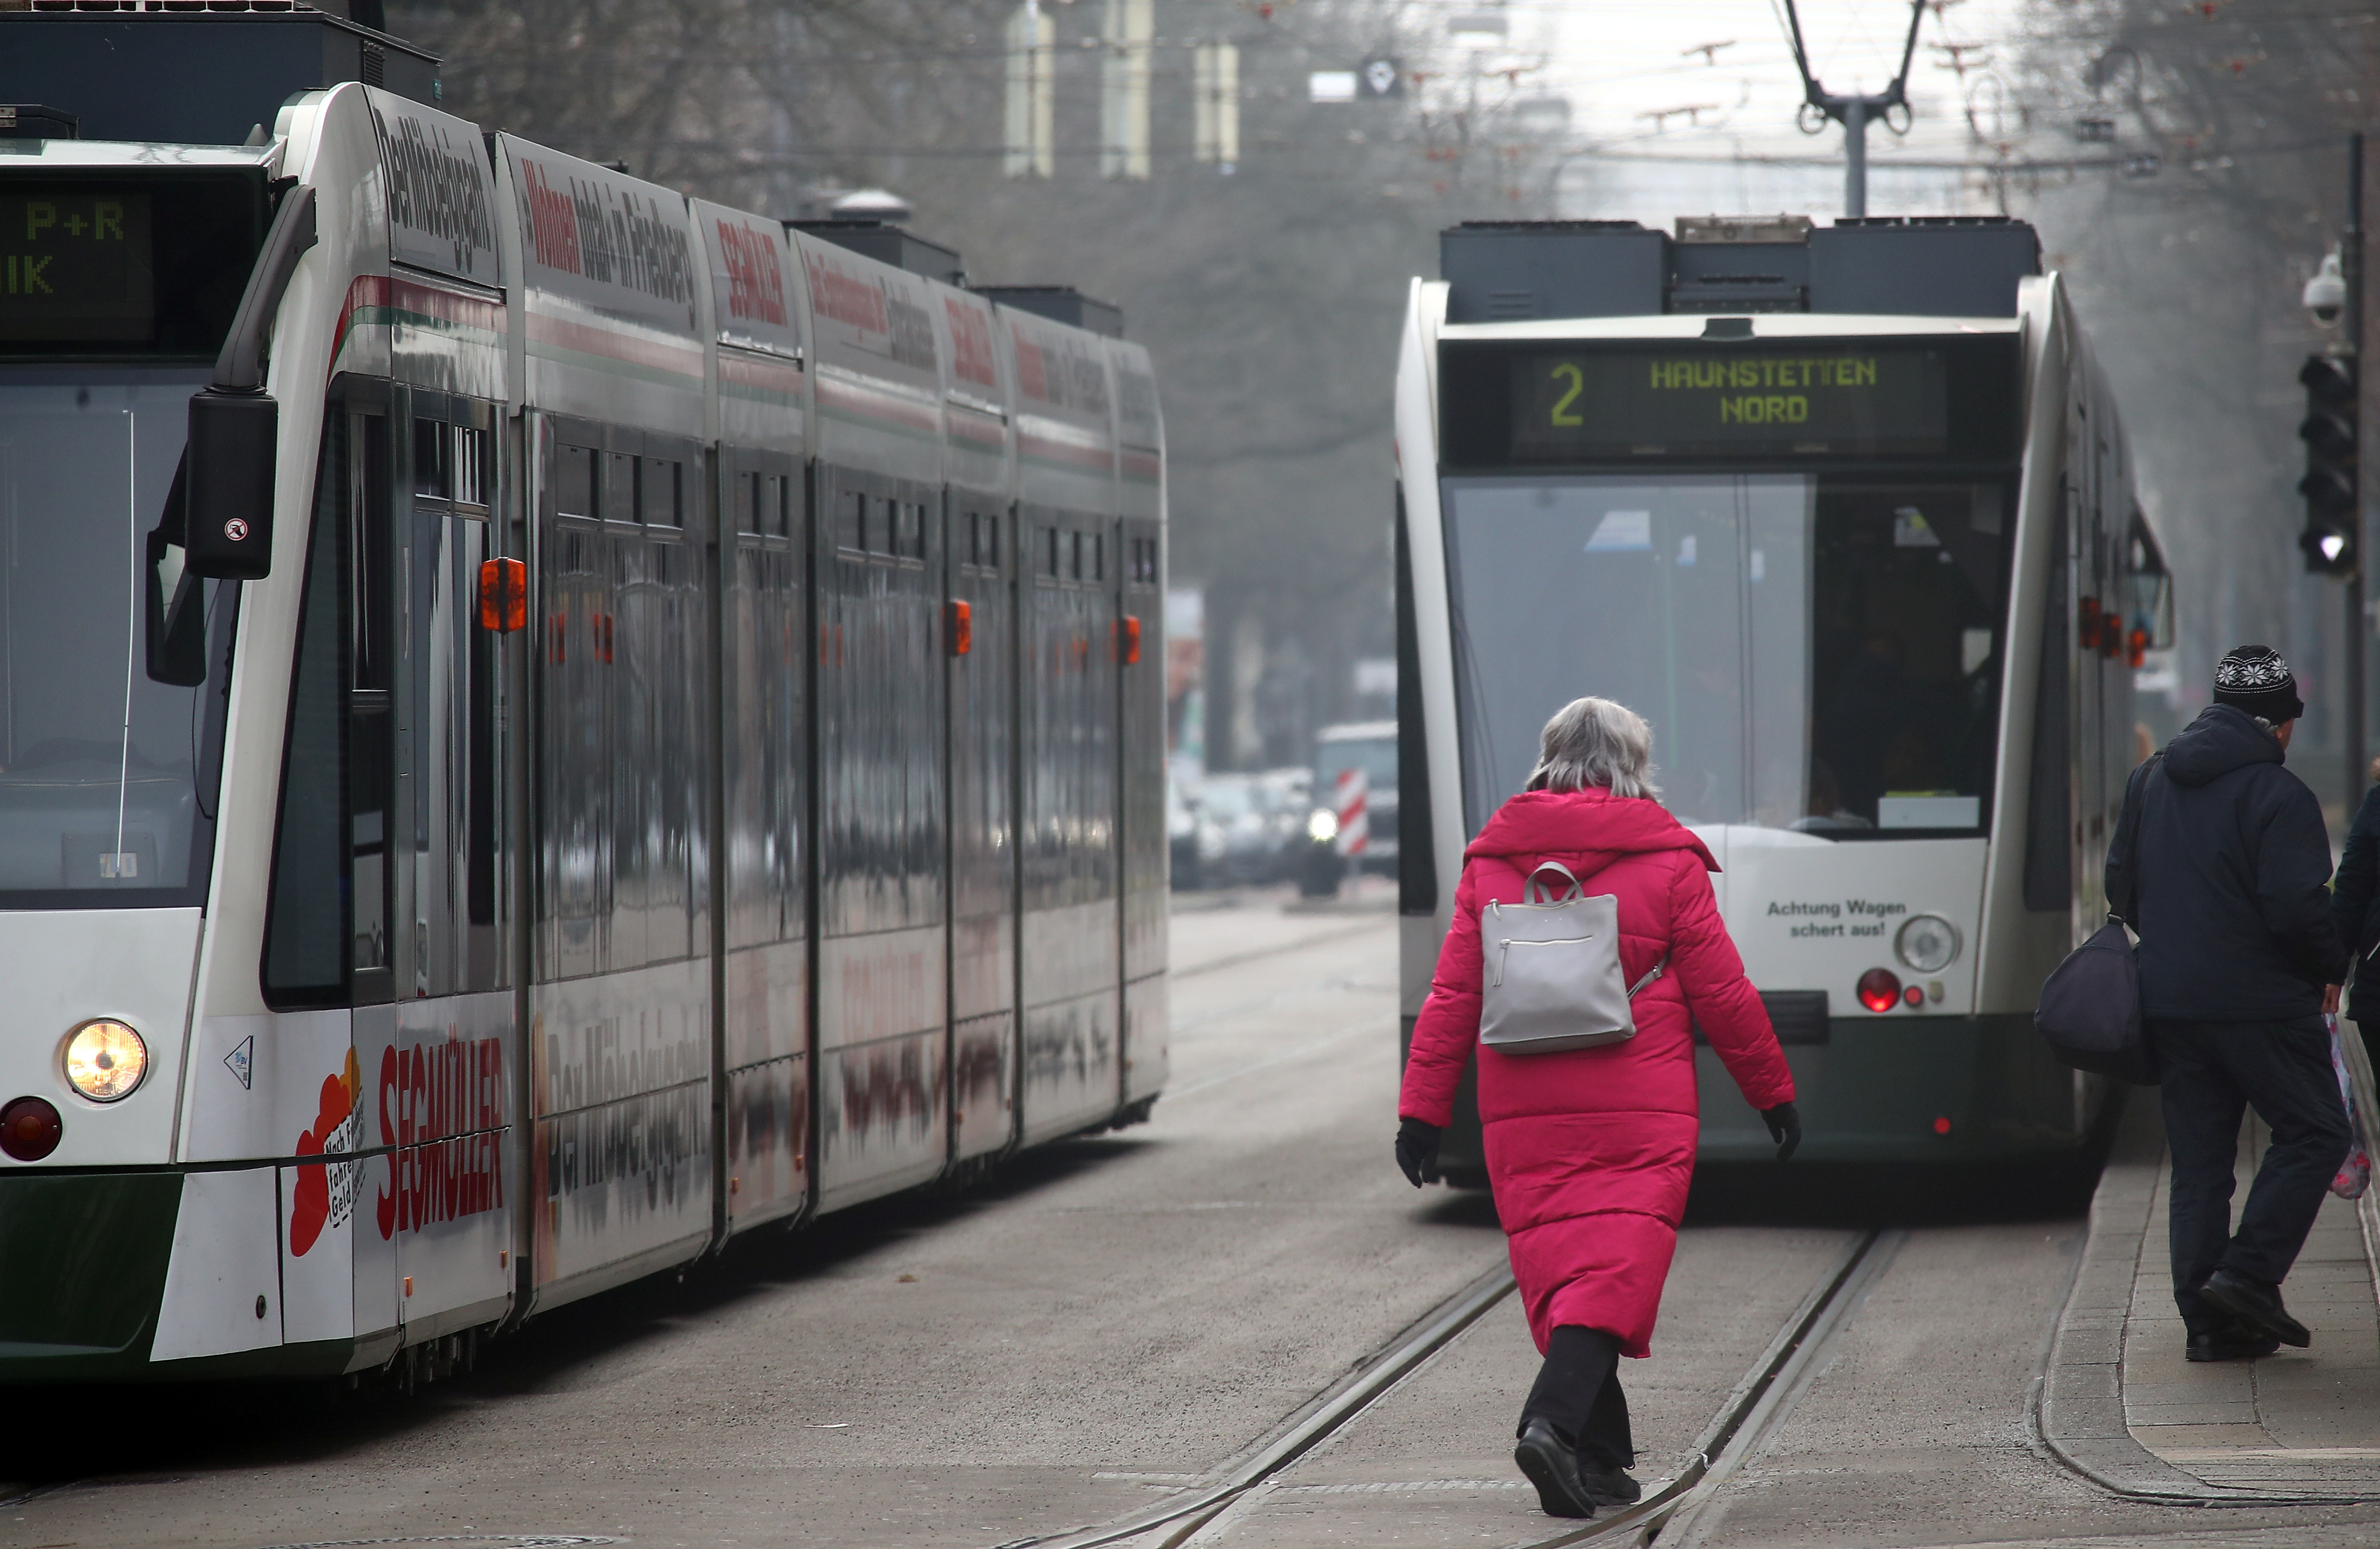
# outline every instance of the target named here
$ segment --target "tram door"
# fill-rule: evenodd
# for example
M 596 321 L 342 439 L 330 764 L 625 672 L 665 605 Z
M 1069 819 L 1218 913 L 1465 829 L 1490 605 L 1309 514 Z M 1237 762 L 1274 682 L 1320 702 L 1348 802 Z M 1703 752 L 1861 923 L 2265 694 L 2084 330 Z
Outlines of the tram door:
M 948 1156 L 948 909 L 945 709 L 941 701 L 944 596 L 941 490 L 915 481 L 820 463 L 815 510 L 818 793 L 818 1145 L 820 1208 L 924 1180 L 941 1171 Z
M 1102 1120 L 1120 1101 L 1120 921 L 1117 899 L 1117 569 L 1111 517 L 1029 505 L 1022 513 L 1029 560 L 1021 580 L 1022 844 L 1023 1139 L 1030 1144 Z
M 808 724 L 805 550 L 808 530 L 803 482 L 790 456 L 722 447 L 720 554 L 722 825 L 722 1000 L 726 1208 L 732 1225 L 746 1225 L 798 1209 L 807 1199 L 809 1132 L 807 768 Z
M 409 1325 L 480 1319 L 507 1295 L 509 1220 L 522 1180 L 504 1175 L 512 1070 L 520 1057 L 510 985 L 507 891 L 503 634 L 483 627 L 479 602 L 480 563 L 498 553 L 491 519 L 497 486 L 494 409 L 485 401 L 399 387 L 393 395 L 389 435 L 397 496 L 386 537 L 385 596 L 362 600 L 359 611 L 384 607 L 392 647 L 385 694 L 390 775 L 383 859 L 393 1029 L 377 1063 L 377 1103 L 366 1111 L 390 1119 L 394 1180 L 375 1205 L 382 1233 L 396 1242 L 400 1317 Z M 368 555 L 358 584 L 378 590 L 374 555 Z
M 1152 518 L 1125 518 L 1122 532 L 1122 613 L 1118 623 L 1118 681 L 1121 702 L 1120 728 L 1123 905 L 1123 1100 L 1128 1104 L 1161 1089 L 1169 1071 L 1166 993 L 1169 852 L 1165 820 L 1167 766 L 1166 686 L 1161 582 L 1161 526 Z
M 1013 1135 L 1016 1060 L 1016 896 L 1015 795 L 1013 772 L 1015 696 L 1015 533 L 1012 513 L 1002 498 L 954 487 L 949 496 L 947 656 L 949 678 L 952 883 L 952 1049 L 950 1073 L 953 1158 L 964 1158 L 1002 1148 Z

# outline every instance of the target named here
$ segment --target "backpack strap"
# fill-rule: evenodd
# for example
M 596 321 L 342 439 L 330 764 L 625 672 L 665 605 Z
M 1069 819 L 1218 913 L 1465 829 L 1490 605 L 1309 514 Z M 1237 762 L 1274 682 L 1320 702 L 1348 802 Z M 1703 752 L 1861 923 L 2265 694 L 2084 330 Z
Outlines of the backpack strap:
M 1529 876 L 1524 891 L 1524 902 L 1530 904 L 1567 902 L 1584 897 L 1583 883 L 1570 869 L 1558 861 L 1548 859 L 1541 862 Z M 1539 879 L 1547 872 L 1558 873 L 1568 884 L 1567 890 L 1558 897 Z
M 1628 990 L 1628 998 L 1633 1000 L 1636 994 L 1662 975 L 1669 962 L 1669 957 L 1665 954 L 1653 967 Z

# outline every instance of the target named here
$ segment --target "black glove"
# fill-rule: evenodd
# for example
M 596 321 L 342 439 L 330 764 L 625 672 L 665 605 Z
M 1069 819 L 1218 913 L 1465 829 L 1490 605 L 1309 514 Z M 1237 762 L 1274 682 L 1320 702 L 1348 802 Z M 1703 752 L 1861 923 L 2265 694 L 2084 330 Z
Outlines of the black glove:
M 1795 1152 L 1802 1141 L 1802 1126 L 1795 1105 L 1789 1101 L 1761 1111 L 1762 1117 L 1773 1140 L 1779 1145 L 1777 1159 L 1780 1164 L 1789 1159 Z
M 1395 1157 L 1400 1168 L 1416 1189 L 1423 1187 L 1425 1168 L 1434 1168 L 1441 1133 L 1438 1127 L 1415 1118 L 1402 1118 L 1395 1142 Z

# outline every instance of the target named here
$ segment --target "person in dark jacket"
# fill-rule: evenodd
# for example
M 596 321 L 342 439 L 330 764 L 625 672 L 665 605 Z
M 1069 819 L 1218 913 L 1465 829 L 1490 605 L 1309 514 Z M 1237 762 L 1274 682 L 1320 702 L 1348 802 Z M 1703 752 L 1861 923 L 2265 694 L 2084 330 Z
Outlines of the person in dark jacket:
M 2362 1035 L 2368 1054 L 2380 1043 L 2380 962 L 2374 962 L 2374 949 L 2380 945 L 2380 760 L 2375 760 L 2369 772 L 2374 783 L 2366 793 L 2351 822 L 2344 852 L 2333 886 L 2331 917 L 2341 944 L 2354 955 L 2353 976 L 2347 988 L 2347 1010 Z
M 2110 907 L 2137 931 L 2142 1011 L 2162 1070 L 2160 1092 L 2171 1160 L 2170 1247 L 2177 1303 L 2188 1330 L 2188 1359 L 2212 1361 L 2269 1354 L 2282 1342 L 2303 1348 L 2312 1337 L 2286 1310 L 2278 1292 L 2350 1143 L 2320 1013 L 2334 1009 L 2350 958 L 2332 926 L 2327 832 L 2316 798 L 2283 764 L 2293 726 L 2304 708 L 2287 662 L 2265 647 L 2242 647 L 2225 655 L 2216 672 L 2214 703 L 2129 781 L 2125 802 L 2140 809 L 2133 852 L 2111 845 L 2105 877 Z M 2235 1232 L 2229 1225 L 2238 1136 L 2244 1107 L 2252 1107 L 2273 1133 Z

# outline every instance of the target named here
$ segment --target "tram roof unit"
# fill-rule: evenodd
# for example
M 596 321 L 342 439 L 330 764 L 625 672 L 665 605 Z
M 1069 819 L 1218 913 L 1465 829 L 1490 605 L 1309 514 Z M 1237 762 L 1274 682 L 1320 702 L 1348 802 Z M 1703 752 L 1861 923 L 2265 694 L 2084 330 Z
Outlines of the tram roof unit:
M 2039 238 L 2029 224 L 2004 217 L 1905 217 L 1847 219 L 1821 228 L 1802 216 L 1720 217 L 1681 218 L 1674 235 L 1628 221 L 1469 222 L 1441 232 L 1441 273 L 1449 287 L 1446 321 L 1452 325 L 1612 318 L 1811 315 L 1828 317 L 1830 325 L 1811 332 L 1841 331 L 1840 319 L 1862 316 L 2015 319 L 2019 282 L 2041 272 Z
M 1082 329 L 1005 306 L 999 309 L 1014 370 L 1019 497 L 1026 500 L 1089 512 L 1111 511 L 1116 499 L 1116 426 L 1108 340 Z
M 944 449 L 948 482 L 981 490 L 1004 493 L 1014 487 L 1015 450 L 1014 357 L 992 302 L 979 295 L 944 284 L 933 286 L 940 305 L 934 316 L 944 368 L 946 436 Z
M 816 354 L 817 452 L 829 461 L 931 483 L 943 478 L 941 446 L 945 430 L 941 341 L 933 318 L 935 301 L 931 281 L 795 228 L 789 235 L 807 285 Z
M 965 274 L 958 250 L 918 236 L 892 222 L 868 217 L 786 221 L 787 229 L 799 231 L 857 252 L 875 260 L 955 287 L 965 285 Z
M 427 104 L 440 99 L 439 56 L 376 29 L 376 3 L 358 20 L 345 3 L 315 7 L 282 0 L 209 0 L 201 9 L 159 0 L 29 0 L 32 8 L 0 12 L 0 103 L 45 105 L 75 120 L 80 139 L 186 144 L 240 145 L 260 127 L 270 135 L 278 109 L 300 91 L 358 80 Z
M 999 304 L 1118 340 L 1124 336 L 1124 319 L 1121 307 L 1086 295 L 1069 285 L 1006 285 L 977 287 Z
M 503 133 L 492 138 L 499 191 L 516 224 L 518 293 L 528 400 L 548 410 L 691 437 L 703 434 L 706 338 L 697 245 L 686 199 L 680 193 Z
M 779 223 L 753 213 L 694 199 L 688 205 L 707 256 L 717 410 L 713 431 L 723 443 L 799 456 L 806 451 L 808 321 L 790 245 Z

